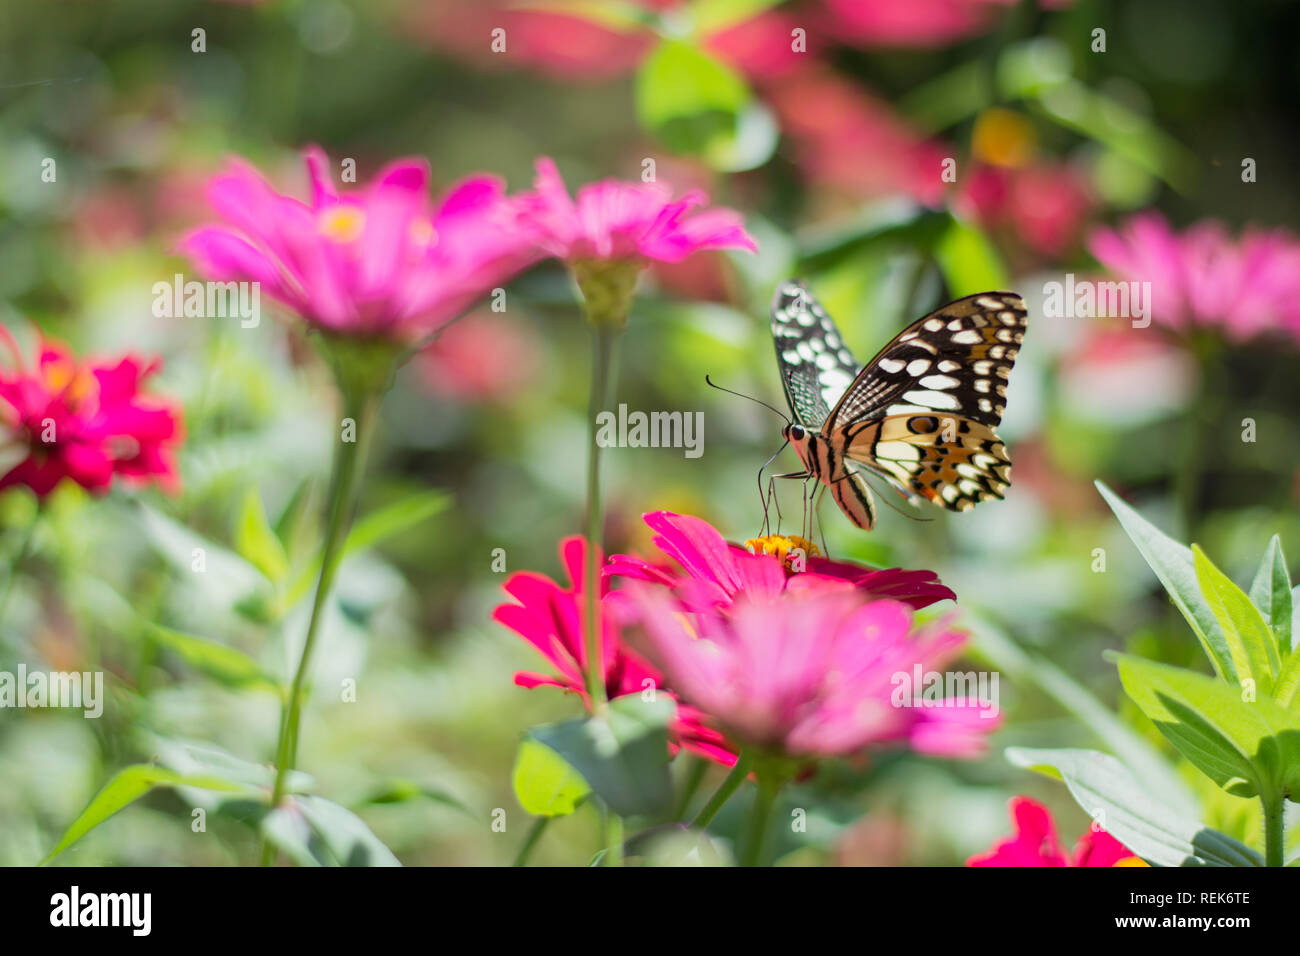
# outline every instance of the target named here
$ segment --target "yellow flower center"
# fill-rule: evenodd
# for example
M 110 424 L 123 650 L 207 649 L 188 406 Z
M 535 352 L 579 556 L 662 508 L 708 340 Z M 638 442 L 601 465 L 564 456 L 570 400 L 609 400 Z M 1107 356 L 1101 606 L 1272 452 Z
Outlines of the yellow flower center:
M 365 213 L 357 207 L 343 204 L 338 204 L 325 209 L 319 214 L 318 227 L 321 234 L 338 243 L 349 243 L 358 239 L 362 234 L 365 224 Z
M 54 393 L 61 393 L 69 405 L 77 405 L 93 391 L 96 383 L 94 377 L 87 370 L 78 368 L 75 363 L 67 361 L 56 361 L 45 365 L 42 370 L 44 381 L 48 389 Z
M 1112 867 L 1149 867 L 1148 863 L 1136 856 L 1129 856 L 1117 860 Z
M 1024 166 L 1031 160 L 1036 145 L 1033 125 L 1022 114 L 1005 109 L 995 108 L 986 110 L 977 117 L 972 133 L 972 151 L 977 159 L 994 165 L 1015 168 Z
M 804 570 L 803 566 L 795 567 L 796 561 L 821 554 L 817 546 L 807 539 L 794 535 L 770 535 L 748 539 L 744 542 L 746 549 L 752 553 L 777 556 L 785 565 L 787 570 Z
M 411 223 L 409 230 L 409 238 L 416 251 L 421 253 L 436 241 L 437 234 L 431 222 L 426 219 L 417 219 Z

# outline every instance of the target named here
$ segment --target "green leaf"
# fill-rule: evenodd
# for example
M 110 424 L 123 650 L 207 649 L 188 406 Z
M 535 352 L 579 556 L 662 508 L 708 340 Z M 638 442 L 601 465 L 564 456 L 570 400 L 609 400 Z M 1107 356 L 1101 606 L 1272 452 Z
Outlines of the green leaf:
M 1007 270 L 995 246 L 980 229 L 954 219 L 935 245 L 934 254 L 952 296 L 959 297 L 984 291 L 1006 290 L 1010 282 Z
M 526 811 L 534 816 L 557 817 L 571 814 L 592 790 L 585 779 L 555 751 L 526 736 L 520 744 L 513 771 L 512 780 L 517 800 Z
M 159 766 L 140 764 L 126 767 L 114 776 L 89 803 L 42 862 L 47 863 L 90 831 L 121 810 L 157 787 L 184 786 L 232 792 L 246 792 L 246 787 L 213 776 L 185 776 Z
M 400 862 L 386 845 L 382 843 L 358 816 L 340 805 L 316 796 L 296 796 L 269 813 L 262 819 L 261 828 L 264 837 L 297 864 L 303 866 L 346 866 L 350 867 L 401 866 Z
M 1217 673 L 1227 681 L 1236 684 L 1237 678 L 1230 651 L 1215 614 L 1201 593 L 1191 550 L 1165 535 L 1112 492 L 1104 483 L 1097 481 L 1096 486 L 1116 515 L 1124 529 L 1192 628 Z
M 673 152 L 706 157 L 733 149 L 741 129 L 742 115 L 751 104 L 752 94 L 740 74 L 689 43 L 670 39 L 663 41 L 642 65 L 637 75 L 636 105 L 639 121 Z
M 1272 694 L 1275 700 L 1282 706 L 1296 712 L 1300 712 L 1300 696 L 1297 692 L 1300 687 L 1300 652 L 1293 652 L 1286 657 L 1274 686 Z
M 161 556 L 168 560 L 181 575 L 200 577 L 205 595 L 215 606 L 230 607 L 243 603 L 254 595 L 267 593 L 269 589 L 266 579 L 258 569 L 238 555 L 193 531 L 145 504 L 136 501 L 145 535 Z
M 1123 764 L 1109 755 L 1082 749 L 1040 750 L 1010 747 L 1005 754 L 1013 764 L 1062 778 L 1079 806 L 1110 834 L 1143 859 L 1157 866 L 1262 866 L 1264 861 L 1256 851 L 1153 799 Z
M 310 479 L 302 479 L 276 521 L 274 531 L 286 554 L 293 557 L 303 525 L 303 520 L 310 497 L 312 483 Z
M 260 496 L 255 489 L 249 489 L 245 496 L 235 533 L 235 547 L 238 554 L 258 569 L 273 583 L 279 583 L 288 575 L 289 563 L 283 546 L 268 522 Z
M 1250 599 L 1259 610 L 1272 629 L 1276 642 L 1277 654 L 1284 659 L 1292 649 L 1292 616 L 1294 611 L 1289 573 L 1279 535 L 1274 535 L 1256 573 L 1250 592 Z
M 372 548 L 393 535 L 413 528 L 445 510 L 452 498 L 443 490 L 419 492 L 373 511 L 355 522 L 343 547 L 342 557 Z M 293 606 L 314 586 L 320 567 L 319 554 L 309 567 L 305 568 L 288 591 L 285 600 L 285 606 Z
M 603 801 L 618 815 L 654 814 L 671 804 L 672 790 L 668 762 L 667 727 L 675 712 L 675 702 L 662 693 L 651 703 L 634 693 L 611 701 L 605 714 L 533 728 L 526 737 L 552 750 L 580 774 Z
M 1222 681 L 1192 671 L 1128 655 L 1114 654 L 1126 693 L 1177 749 L 1225 791 L 1240 797 L 1300 796 L 1300 716 L 1287 711 L 1265 695 L 1251 701 L 1243 700 L 1241 690 Z
M 1239 588 L 1210 561 L 1197 544 L 1192 546 L 1194 566 L 1202 594 L 1218 622 L 1228 648 L 1239 683 L 1251 678 L 1261 693 L 1271 693 L 1279 663 L 1273 632 L 1258 610 L 1243 591 Z
M 388 781 L 363 801 L 360 805 L 383 805 L 401 803 L 424 799 L 458 810 L 468 815 L 475 816 L 474 812 L 463 802 L 445 791 L 432 787 L 423 786 L 413 781 L 405 779 L 394 779 Z
M 967 611 L 962 622 L 974 635 L 974 653 L 981 655 L 1013 682 L 1034 684 L 1085 724 L 1109 750 L 1131 769 L 1142 785 L 1154 798 L 1184 816 L 1195 818 L 1200 813 L 1199 800 L 1174 770 L 1162 752 L 1118 718 L 1089 691 L 1049 661 L 1028 653 L 985 619 Z
M 628 0 L 517 0 L 511 5 L 516 9 L 543 12 L 582 20 L 599 25 L 614 32 L 636 33 L 654 25 L 657 18 L 655 12 Z
M 157 644 L 174 652 L 188 665 L 227 686 L 268 690 L 278 694 L 282 693 L 281 685 L 274 677 L 263 671 L 256 661 L 237 649 L 203 638 L 153 624 L 146 624 L 150 634 Z

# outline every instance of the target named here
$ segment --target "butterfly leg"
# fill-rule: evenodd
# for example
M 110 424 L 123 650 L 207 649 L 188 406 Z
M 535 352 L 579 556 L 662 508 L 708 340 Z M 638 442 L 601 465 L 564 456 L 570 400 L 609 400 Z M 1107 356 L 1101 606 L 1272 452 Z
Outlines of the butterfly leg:
M 775 533 L 779 534 L 783 516 L 780 508 L 779 499 L 775 492 L 775 483 L 777 479 L 789 480 L 810 478 L 810 474 L 806 472 L 770 475 L 768 482 L 768 491 L 766 500 L 775 505 L 778 517 L 777 527 Z M 765 516 L 763 532 L 769 534 L 771 530 L 767 520 L 767 508 L 765 504 Z
M 820 521 L 819 514 L 819 509 L 828 487 L 827 485 L 822 484 L 816 498 L 816 502 L 813 508 L 814 517 L 817 521 L 817 526 L 821 536 L 823 555 L 829 558 L 829 552 L 825 536 L 824 526 L 824 522 Z

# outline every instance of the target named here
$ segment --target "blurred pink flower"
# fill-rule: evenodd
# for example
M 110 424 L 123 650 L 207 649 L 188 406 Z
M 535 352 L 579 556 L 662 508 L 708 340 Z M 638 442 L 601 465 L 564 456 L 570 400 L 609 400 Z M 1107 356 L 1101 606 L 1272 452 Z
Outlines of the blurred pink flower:
M 824 0 L 826 11 L 824 31 L 839 38 L 870 46 L 925 48 L 943 46 L 968 36 L 986 32 L 995 22 L 999 12 L 1014 5 L 1019 0 Z M 1051 0 L 1040 5 L 1055 8 L 1067 6 L 1072 0 Z
M 525 231 L 531 231 L 540 247 L 549 254 L 571 263 L 595 260 L 639 262 L 678 262 L 699 250 L 733 248 L 756 251 L 756 243 L 745 230 L 740 214 L 725 208 L 697 209 L 707 204 L 707 195 L 696 189 L 673 201 L 671 188 L 664 184 L 606 180 L 582 186 L 572 199 L 553 161 L 545 157 L 538 159 L 534 191 L 517 196 L 519 222 Z
M 114 362 L 78 360 L 65 346 L 42 340 L 36 366 L 28 369 L 18 345 L 7 329 L 0 325 L 0 340 L 10 352 L 16 367 L 0 369 L 0 427 L 9 434 L 0 435 L 0 449 L 7 461 L 15 449 L 22 458 L 0 477 L 0 488 L 26 484 L 40 498 L 48 494 L 66 477 L 94 493 L 107 491 L 116 475 L 136 485 L 155 480 L 167 491 L 177 491 L 180 483 L 173 453 L 183 438 L 182 412 L 174 403 L 141 394 L 142 383 L 161 366 L 161 359 L 145 360 L 129 354 Z
M 1074 247 L 1095 203 L 1083 176 L 1065 164 L 1038 163 L 1021 169 L 982 165 L 972 170 L 956 200 L 956 205 L 976 218 L 987 230 L 1010 230 L 1024 248 L 1041 260 L 1059 257 Z
M 783 133 L 792 141 L 800 171 L 813 182 L 840 190 L 858 199 L 868 199 L 900 193 L 932 206 L 943 199 L 942 161 L 949 152 L 910 129 L 883 100 L 879 100 L 852 81 L 821 67 L 810 67 L 766 86 L 765 95 L 779 118 Z
M 422 378 L 431 391 L 441 396 L 468 401 L 506 401 L 525 393 L 531 388 L 539 370 L 542 347 L 532 327 L 488 311 L 479 311 L 446 326 L 431 344 L 422 350 L 419 361 Z
M 559 671 L 556 675 L 516 672 L 514 682 L 521 687 L 555 686 L 580 697 L 588 710 L 592 709 L 583 678 L 586 658 L 583 631 L 586 601 L 583 587 L 587 542 L 577 535 L 561 541 L 560 555 L 571 583 L 567 588 L 543 575 L 532 572 L 516 572 L 505 581 L 504 589 L 517 603 L 503 603 L 494 610 L 493 618 L 531 643 Z M 673 695 L 660 674 L 624 643 L 613 614 L 600 614 L 602 629 L 602 658 L 605 670 L 606 695 L 610 699 L 652 688 Z M 736 757 L 721 734 L 694 709 L 680 704 L 670 732 L 676 743 L 726 765 L 734 764 Z M 607 581 L 602 581 L 601 600 L 609 593 Z
M 1054 822 L 1046 807 L 1027 797 L 1019 796 L 1011 799 L 1010 806 L 1016 834 L 1000 841 L 988 852 L 970 857 L 965 865 L 975 867 L 1050 867 L 1083 866 L 1087 867 L 1142 866 L 1146 865 L 1120 842 L 1103 830 L 1091 827 L 1077 842 L 1073 858 L 1067 858 L 1060 845 Z
M 512 212 L 500 179 L 475 175 L 458 184 L 431 210 L 428 195 L 429 168 L 422 158 L 401 159 L 387 166 L 364 188 L 340 196 L 330 180 L 327 157 L 318 147 L 309 147 L 304 154 L 311 183 L 311 197 L 307 204 L 276 192 L 248 163 L 236 158 L 208 184 L 208 200 L 224 221 L 192 230 L 179 245 L 211 279 L 258 281 L 266 293 L 317 326 L 346 335 L 409 341 L 433 331 L 538 257 L 525 235 L 511 228 Z
M 789 591 L 778 601 L 739 600 L 722 613 L 682 614 L 682 606 L 661 589 L 638 586 L 630 589 L 642 629 L 634 644 L 661 670 L 680 699 L 708 715 L 740 746 L 797 759 L 851 755 L 876 744 L 902 743 L 919 752 L 953 757 L 975 755 L 983 751 L 987 735 L 998 724 L 992 707 L 971 697 L 929 701 L 922 706 L 900 690 L 916 671 L 934 672 L 957 654 L 966 637 L 941 625 L 915 632 L 909 607 L 893 600 L 864 601 L 854 592 Z
M 662 511 L 643 515 L 644 522 L 655 532 L 654 545 L 681 568 L 653 564 L 631 555 L 613 555 L 603 575 L 665 586 L 672 590 L 687 610 L 695 612 L 726 608 L 743 599 L 755 603 L 772 602 L 788 591 L 856 591 L 861 597 L 894 598 L 918 610 L 941 600 L 955 600 L 955 595 L 929 570 L 871 569 L 814 555 L 805 555 L 805 569 L 792 572 L 788 561 L 769 553 L 756 554 L 726 541 L 719 531 L 700 518 Z
M 1248 229 L 1235 241 L 1220 222 L 1203 221 L 1178 234 L 1158 212 L 1149 211 L 1134 216 L 1118 229 L 1100 228 L 1090 234 L 1087 247 L 1102 265 L 1117 277 L 1127 281 L 1151 281 L 1151 305 L 1154 321 L 1179 330 L 1197 326 L 1218 327 L 1232 341 L 1241 341 L 1266 332 L 1283 332 L 1300 341 L 1300 244 L 1289 231 Z

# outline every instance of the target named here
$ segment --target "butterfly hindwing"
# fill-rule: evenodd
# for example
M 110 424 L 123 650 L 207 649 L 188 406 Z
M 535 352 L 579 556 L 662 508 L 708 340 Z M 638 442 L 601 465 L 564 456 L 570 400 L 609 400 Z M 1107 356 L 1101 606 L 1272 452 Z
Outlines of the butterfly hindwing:
M 1006 386 L 1025 331 L 1027 315 L 1022 299 L 1013 293 L 987 292 L 959 299 L 914 322 L 885 346 L 857 377 L 835 405 L 825 424 L 826 432 L 862 420 L 894 414 L 935 412 L 961 416 L 992 428 L 999 424 L 1005 405 Z
M 771 326 L 782 382 L 793 413 L 800 423 L 811 429 L 820 429 L 834 406 L 858 375 L 859 365 L 845 344 L 833 321 L 802 283 L 789 280 L 776 289 L 771 309 Z

